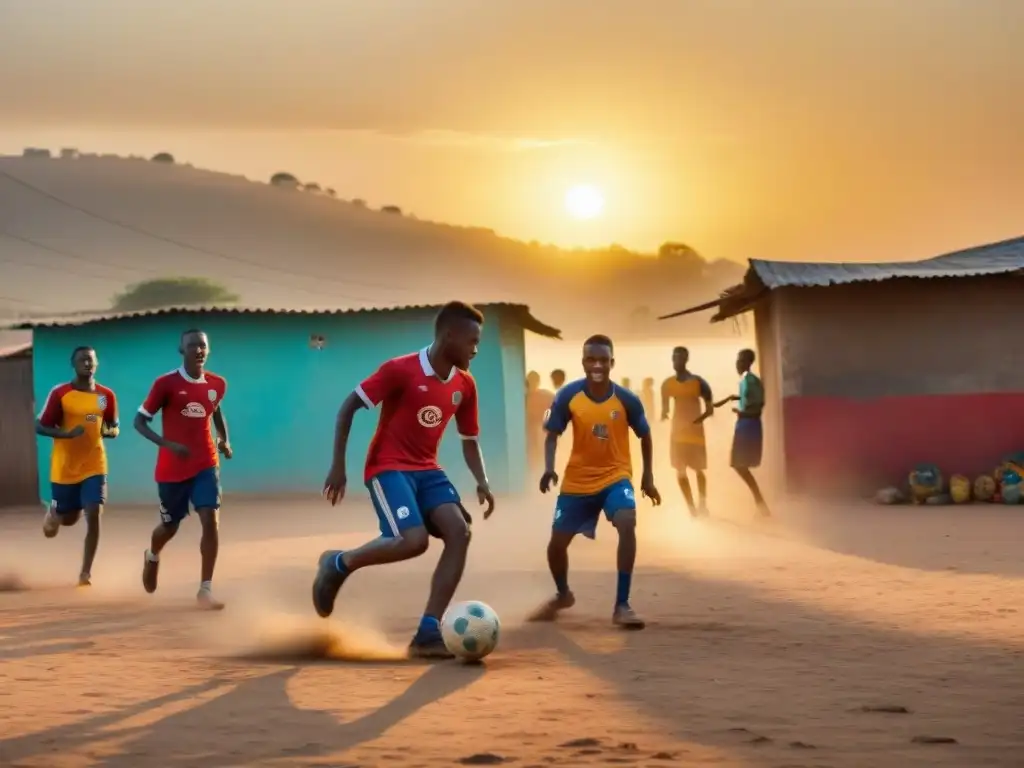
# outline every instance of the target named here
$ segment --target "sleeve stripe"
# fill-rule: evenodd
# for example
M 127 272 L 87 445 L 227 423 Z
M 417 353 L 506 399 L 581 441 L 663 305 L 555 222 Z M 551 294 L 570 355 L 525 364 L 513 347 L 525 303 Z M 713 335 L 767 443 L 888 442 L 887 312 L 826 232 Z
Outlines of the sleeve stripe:
M 152 419 L 154 414 L 149 413 L 145 408 L 140 406 L 137 412 L 147 418 Z
M 354 391 L 366 407 L 371 410 L 375 408 L 376 404 L 372 402 L 363 389 L 361 385 L 358 385 Z
M 461 440 L 466 441 L 478 441 L 479 437 L 478 435 L 460 435 Z

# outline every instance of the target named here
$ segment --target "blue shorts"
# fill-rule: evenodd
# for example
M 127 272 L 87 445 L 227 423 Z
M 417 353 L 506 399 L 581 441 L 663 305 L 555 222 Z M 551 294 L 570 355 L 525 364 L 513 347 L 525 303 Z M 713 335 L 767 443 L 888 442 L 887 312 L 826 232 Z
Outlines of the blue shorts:
M 218 467 L 211 467 L 184 481 L 158 483 L 161 521 L 166 524 L 178 524 L 190 514 L 191 509 L 211 509 L 216 510 L 220 508 L 221 490 Z
M 625 509 L 636 509 L 635 495 L 631 481 L 626 478 L 611 484 L 595 494 L 582 495 L 561 493 L 557 498 L 552 530 L 563 533 L 582 534 L 591 539 L 595 538 L 597 525 L 600 514 L 603 510 L 608 520 L 612 520 L 616 512 Z
M 366 484 L 379 520 L 381 534 L 385 537 L 395 538 L 401 536 L 403 531 L 418 527 L 425 527 L 431 535 L 437 536 L 438 532 L 430 523 L 429 516 L 432 511 L 445 504 L 456 504 L 462 511 L 468 524 L 472 520 L 462 506 L 459 494 L 443 470 L 407 471 L 393 470 L 377 473 Z
M 107 489 L 107 475 L 95 475 L 73 484 L 51 483 L 51 511 L 58 516 L 78 513 L 88 507 L 103 505 L 106 501 Z
M 736 423 L 731 453 L 731 467 L 736 468 L 755 468 L 760 466 L 763 452 L 763 433 L 762 422 L 760 418 L 739 418 Z

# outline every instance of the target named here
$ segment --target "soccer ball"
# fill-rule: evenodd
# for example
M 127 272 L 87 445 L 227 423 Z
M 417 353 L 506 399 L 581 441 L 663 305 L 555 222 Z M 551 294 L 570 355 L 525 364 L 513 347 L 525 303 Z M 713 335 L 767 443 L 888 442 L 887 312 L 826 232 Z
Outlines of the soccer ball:
M 442 637 L 448 650 L 461 660 L 468 661 L 478 661 L 491 653 L 497 645 L 500 633 L 500 621 L 494 610 L 487 604 L 477 601 L 455 603 L 445 613 L 441 622 Z

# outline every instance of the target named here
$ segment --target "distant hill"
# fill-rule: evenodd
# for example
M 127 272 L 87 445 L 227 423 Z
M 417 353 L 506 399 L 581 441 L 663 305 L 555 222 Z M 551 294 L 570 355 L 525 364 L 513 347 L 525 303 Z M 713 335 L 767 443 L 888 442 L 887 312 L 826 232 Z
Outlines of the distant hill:
M 703 318 L 660 324 L 653 317 L 706 299 L 742 278 L 743 267 L 730 261 L 705 261 L 685 247 L 649 256 L 614 247 L 602 250 L 567 250 L 499 237 L 490 231 L 416 220 L 393 208 L 372 211 L 360 201 L 342 201 L 310 180 L 284 179 L 272 184 L 173 163 L 170 157 L 147 159 L 80 155 L 52 158 L 38 151 L 19 157 L 0 157 L 0 312 L 9 317 L 108 308 L 113 296 L 129 284 L 158 277 L 203 276 L 224 284 L 245 303 L 279 307 L 357 307 L 440 302 L 455 297 L 476 301 L 515 301 L 529 304 L 539 318 L 573 335 L 602 331 L 619 336 L 721 333 Z

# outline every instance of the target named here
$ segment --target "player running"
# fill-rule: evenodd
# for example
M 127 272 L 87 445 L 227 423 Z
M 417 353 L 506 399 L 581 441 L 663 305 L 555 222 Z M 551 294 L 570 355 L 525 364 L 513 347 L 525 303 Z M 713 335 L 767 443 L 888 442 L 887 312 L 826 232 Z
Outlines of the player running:
M 679 485 L 692 517 L 708 517 L 707 500 L 707 482 L 705 474 L 707 466 L 706 442 L 703 422 L 715 413 L 711 388 L 704 379 L 688 371 L 689 351 L 681 346 L 673 349 L 672 362 L 675 375 L 665 380 L 661 386 L 662 420 L 669 420 L 670 404 L 672 414 L 671 437 L 671 464 L 676 471 Z M 695 505 L 693 493 L 687 473 L 688 468 L 696 475 L 699 505 Z
M 760 467 L 763 451 L 763 436 L 762 415 L 765 404 L 765 395 L 762 380 L 751 370 L 757 356 L 752 349 L 741 349 L 737 356 L 736 369 L 740 377 L 738 395 L 732 395 L 714 404 L 715 408 L 736 401 L 738 406 L 732 409 L 737 417 L 731 453 L 731 465 L 752 493 L 759 515 L 765 519 L 772 516 L 751 469 Z
M 575 598 L 568 585 L 568 547 L 577 533 L 594 539 L 601 510 L 616 529 L 619 537 L 617 557 L 618 578 L 613 617 L 614 624 L 629 629 L 641 629 L 646 625 L 629 603 L 632 576 L 636 553 L 636 504 L 632 481 L 629 429 L 641 439 L 643 469 L 641 483 L 642 492 L 657 506 L 662 502 L 652 476 L 652 442 L 649 425 L 641 402 L 635 394 L 609 380 L 614 365 L 613 344 L 607 336 L 595 335 L 586 340 L 583 349 L 584 378 L 568 384 L 559 390 L 546 422 L 545 471 L 540 481 L 540 490 L 544 493 L 559 482 L 554 466 L 558 438 L 571 423 L 573 431 L 573 445 L 556 508 L 546 557 L 558 592 L 531 616 L 532 621 L 552 621 L 560 611 L 574 606 Z
M 84 511 L 87 527 L 84 543 L 82 564 L 78 584 L 82 587 L 91 585 L 91 571 L 98 545 L 100 532 L 100 519 L 106 498 L 108 464 L 103 440 L 115 438 L 119 434 L 118 413 L 114 391 L 95 382 L 98 358 L 92 347 L 83 346 L 72 351 L 71 362 L 75 375 L 71 382 L 58 385 L 51 390 L 36 423 L 36 433 L 54 439 L 51 460 L 51 503 L 44 517 L 43 530 L 45 537 L 52 538 L 58 534 L 60 526 L 70 526 L 76 524 Z
M 218 519 L 221 495 L 218 450 L 227 460 L 232 457 L 227 426 L 221 406 L 227 389 L 226 379 L 204 370 L 210 348 L 207 335 L 202 330 L 189 330 L 182 334 L 179 347 L 183 360 L 181 367 L 156 379 L 134 419 L 135 430 L 159 447 L 155 473 L 160 503 L 160 522 L 152 532 L 150 548 L 145 551 L 142 579 L 145 590 L 152 594 L 157 588 L 161 551 L 176 534 L 182 521 L 194 508 L 202 524 L 201 550 L 201 581 L 196 600 L 202 609 L 219 610 L 225 606 L 212 595 L 212 582 L 219 546 Z M 156 433 L 151 426 L 152 419 L 162 410 L 163 435 Z M 211 430 L 211 421 L 217 433 L 216 443 Z
M 407 560 L 427 552 L 430 535 L 442 539 L 444 548 L 436 568 L 424 614 L 409 647 L 410 656 L 425 658 L 452 658 L 442 640 L 439 621 L 450 602 L 463 574 L 471 535 L 471 517 L 462 505 L 458 492 L 438 464 L 437 450 L 447 424 L 454 416 L 462 442 L 464 458 L 476 481 L 478 502 L 486 505 L 484 520 L 491 515 L 494 505 L 479 444 L 478 393 L 468 369 L 480 341 L 483 314 L 463 302 L 450 302 L 436 316 L 433 344 L 415 353 L 389 360 L 354 390 L 343 403 L 338 414 L 332 464 L 322 491 L 333 507 L 344 497 L 347 482 L 346 453 L 353 418 L 358 409 L 381 407 L 378 425 L 367 454 L 364 479 L 380 522 L 381 537 L 348 551 L 326 551 L 321 555 L 312 593 L 315 610 L 322 618 L 331 615 L 339 588 L 353 572 L 365 567 Z

